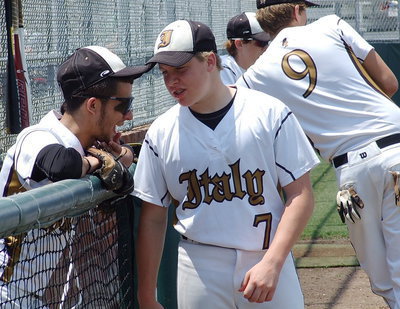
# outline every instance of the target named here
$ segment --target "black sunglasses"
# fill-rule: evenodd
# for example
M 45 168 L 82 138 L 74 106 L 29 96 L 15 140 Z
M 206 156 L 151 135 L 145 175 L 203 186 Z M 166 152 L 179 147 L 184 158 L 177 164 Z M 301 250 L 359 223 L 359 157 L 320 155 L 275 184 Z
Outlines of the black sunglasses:
M 105 99 L 120 101 L 120 104 L 119 104 L 114 107 L 114 111 L 115 110 L 122 113 L 124 115 L 126 115 L 131 109 L 131 107 L 134 97 L 128 97 L 124 98 L 111 96 L 110 97 L 104 96 L 98 96 L 98 95 L 94 97 Z
M 132 104 L 134 97 L 126 97 L 126 98 L 110 96 L 90 95 L 79 95 L 75 97 L 88 98 L 93 97 L 102 99 L 115 100 L 120 102 L 120 104 L 119 104 L 114 107 L 114 110 L 120 112 L 124 115 L 126 115 L 131 109 Z

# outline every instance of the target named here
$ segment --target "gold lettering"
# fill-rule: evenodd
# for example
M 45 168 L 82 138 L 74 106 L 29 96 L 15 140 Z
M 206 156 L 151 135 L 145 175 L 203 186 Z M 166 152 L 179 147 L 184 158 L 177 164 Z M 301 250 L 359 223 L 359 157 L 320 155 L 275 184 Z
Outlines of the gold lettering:
M 215 201 L 219 202 L 223 202 L 225 200 L 231 201 L 233 197 L 233 194 L 230 189 L 230 184 L 229 179 L 230 181 L 230 176 L 225 173 L 223 173 L 223 175 L 219 177 L 220 176 L 216 175 L 212 178 L 212 180 L 215 186 L 214 187 L 212 195 Z
M 208 167 L 202 175 L 200 175 L 200 179 L 199 183 L 204 189 L 204 197 L 203 201 L 208 204 L 209 204 L 213 201 L 212 196 L 209 191 L 209 185 L 210 185 L 212 180 L 211 179 L 208 172 Z
M 224 201 L 230 201 L 236 197 L 242 199 L 248 194 L 248 200 L 251 206 L 261 205 L 265 203 L 265 199 L 263 196 L 263 177 L 265 172 L 258 169 L 253 173 L 248 171 L 241 177 L 240 170 L 240 159 L 230 166 L 231 171 L 230 175 L 224 172 L 220 177 L 217 173 L 211 179 L 208 168 L 198 177 L 196 169 L 181 174 L 179 178 L 179 183 L 187 182 L 187 200 L 183 202 L 182 208 L 196 209 L 201 203 L 211 204 L 214 201 L 220 203 Z M 243 176 L 245 180 L 245 190 L 243 190 L 243 186 L 241 182 Z
M 262 178 L 265 173 L 265 171 L 261 171 L 258 169 L 253 173 L 249 171 L 248 171 L 242 176 L 245 178 L 246 182 L 247 193 L 249 194 L 249 198 L 248 198 L 250 205 L 254 206 L 257 205 L 263 205 L 265 201 L 265 200 L 263 196 L 263 182 Z
M 246 195 L 246 193 L 242 188 L 240 170 L 240 159 L 230 166 L 232 172 L 232 176 L 233 180 L 235 197 L 237 197 L 241 199 Z
M 193 209 L 197 208 L 200 204 L 202 200 L 202 196 L 200 188 L 200 185 L 197 179 L 197 170 L 193 170 L 186 173 L 181 174 L 179 178 L 179 182 L 182 183 L 185 181 L 188 181 L 188 187 L 187 192 L 188 190 L 187 196 L 188 200 L 184 202 L 182 206 L 183 210 L 187 208 L 192 209 Z

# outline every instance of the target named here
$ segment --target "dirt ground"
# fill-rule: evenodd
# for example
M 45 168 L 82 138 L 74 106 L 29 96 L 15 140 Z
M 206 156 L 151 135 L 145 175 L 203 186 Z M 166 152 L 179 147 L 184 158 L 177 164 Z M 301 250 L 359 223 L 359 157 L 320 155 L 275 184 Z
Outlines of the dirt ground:
M 382 298 L 372 293 L 370 287 L 368 279 L 364 271 L 358 267 L 331 267 L 329 268 L 304 268 L 298 269 L 298 272 L 302 287 L 305 300 L 305 309 L 387 309 L 389 308 Z
M 390 309 L 382 298 L 372 293 L 367 276 L 363 270 L 358 266 L 344 266 L 340 267 L 303 267 L 297 268 L 305 300 L 305 309 Z M 331 261 L 333 255 L 339 257 L 350 255 L 354 255 L 353 247 L 345 247 L 341 242 L 338 246 L 333 246 L 318 248 L 321 250 L 308 250 L 306 255 L 303 250 L 297 250 L 297 256 L 303 256 L 308 255 L 307 258 L 314 258 L 311 256 L 317 256 L 321 260 Z M 329 257 L 323 256 L 328 254 Z

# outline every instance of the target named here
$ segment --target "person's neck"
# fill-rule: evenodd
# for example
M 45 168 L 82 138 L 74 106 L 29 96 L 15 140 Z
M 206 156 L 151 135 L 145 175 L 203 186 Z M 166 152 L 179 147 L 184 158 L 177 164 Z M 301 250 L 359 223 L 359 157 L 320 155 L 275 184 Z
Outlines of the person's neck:
M 190 107 L 193 111 L 199 113 L 203 114 L 212 113 L 220 110 L 226 106 L 231 100 L 236 92 L 236 88 L 229 87 L 225 86 L 219 78 L 212 84 L 213 86 L 208 95 L 204 96 L 201 101 L 194 105 Z
M 281 28 L 274 33 L 269 33 L 271 37 L 271 40 L 273 40 L 282 30 L 290 27 L 294 27 L 301 26 L 301 25 L 297 20 L 293 19 L 287 26 Z
M 248 58 L 244 57 L 242 57 L 242 55 L 238 53 L 235 57 L 234 56 L 236 62 L 242 69 L 246 70 L 252 65 L 249 62 Z
M 87 134 L 88 130 L 86 129 L 88 125 L 90 126 L 87 121 L 82 121 L 77 113 L 73 115 L 69 114 L 70 113 L 65 112 L 62 116 L 60 120 L 61 123 L 78 138 L 83 148 L 86 149 L 90 147 L 94 143 L 94 139 L 93 138 L 92 139 L 90 134 Z

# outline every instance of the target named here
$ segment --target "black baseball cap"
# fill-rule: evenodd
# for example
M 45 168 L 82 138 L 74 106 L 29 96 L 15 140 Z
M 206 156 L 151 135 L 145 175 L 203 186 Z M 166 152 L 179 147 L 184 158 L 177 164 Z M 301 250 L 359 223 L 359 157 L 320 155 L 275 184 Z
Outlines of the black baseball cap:
M 227 25 L 227 38 L 232 40 L 237 39 L 248 40 L 252 40 L 252 39 L 263 42 L 269 42 L 271 38 L 269 34 L 264 31 L 259 24 L 256 18 L 256 14 L 253 12 L 244 12 L 235 16 L 230 19 Z
M 153 57 L 145 64 L 152 64 L 153 66 L 157 63 L 178 67 L 190 61 L 197 52 L 201 52 L 212 51 L 217 53 L 217 48 L 214 36 L 210 28 L 201 22 L 188 20 L 178 20 L 171 23 L 162 30 L 158 36 L 155 44 Z
M 310 7 L 315 6 L 319 6 L 319 5 L 309 1 L 293 0 L 256 0 L 257 8 L 258 9 L 264 8 L 270 6 L 278 4 L 290 3 L 303 2 L 308 6 Z
M 62 63 L 58 69 L 57 76 L 57 81 L 63 93 L 65 98 L 69 98 L 95 84 L 107 78 L 118 77 L 131 77 L 135 79 L 139 77 L 144 73 L 150 70 L 151 66 L 146 65 L 142 66 L 127 67 L 119 57 L 105 47 L 97 46 L 87 46 L 76 50 L 75 53 L 68 57 L 66 61 Z

